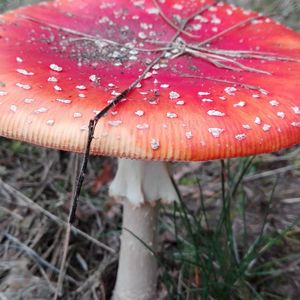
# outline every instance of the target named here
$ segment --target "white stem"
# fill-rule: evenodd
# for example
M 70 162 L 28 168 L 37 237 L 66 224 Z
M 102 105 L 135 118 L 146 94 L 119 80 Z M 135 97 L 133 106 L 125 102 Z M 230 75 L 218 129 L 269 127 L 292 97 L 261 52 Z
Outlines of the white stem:
M 117 197 L 121 197 L 125 198 L 133 205 L 138 206 L 146 202 L 151 202 L 159 200 L 168 203 L 178 200 L 177 194 L 171 181 L 167 163 L 159 161 L 129 160 L 131 159 L 118 159 L 118 169 L 115 178 L 110 186 L 110 195 Z
M 133 207 L 131 203 L 126 202 L 124 203 L 123 218 L 123 228 L 121 238 L 121 246 L 117 279 L 114 291 L 113 300 L 150 300 L 155 299 L 157 274 L 157 264 L 155 255 L 152 253 L 156 251 L 157 238 L 157 207 L 146 204 L 139 207 Z
M 150 300 L 155 299 L 157 275 L 157 263 L 154 253 L 156 250 L 157 228 L 157 210 L 156 200 L 162 200 L 169 203 L 169 202 L 178 200 L 176 192 L 171 181 L 166 163 L 160 162 L 141 161 L 124 159 L 119 159 L 119 167 L 115 178 L 110 187 L 110 195 L 117 197 L 121 197 L 124 201 L 124 205 L 123 228 L 121 238 L 121 244 L 118 274 L 113 296 L 113 300 Z

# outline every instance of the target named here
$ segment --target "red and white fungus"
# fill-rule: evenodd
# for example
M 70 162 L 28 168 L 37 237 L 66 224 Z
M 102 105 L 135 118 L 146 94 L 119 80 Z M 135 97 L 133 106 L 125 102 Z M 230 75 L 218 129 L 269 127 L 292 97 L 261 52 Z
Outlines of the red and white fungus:
M 113 102 L 127 90 L 126 96 L 101 118 L 96 126 L 91 147 L 91 153 L 137 159 L 176 161 L 205 160 L 249 155 L 274 151 L 294 145 L 300 141 L 300 35 L 267 17 L 219 1 L 203 0 L 111 0 L 54 0 L 8 12 L 0 17 L 0 135 L 48 147 L 83 153 L 87 142 L 89 122 L 109 104 Z M 119 168 L 110 190 L 113 195 L 129 199 L 128 203 L 124 202 L 124 219 L 122 236 L 118 274 L 113 299 L 149 300 L 155 297 L 157 267 L 155 257 L 135 236 L 139 236 L 155 253 L 157 212 L 154 204 L 149 202 L 162 199 L 168 202 L 176 200 L 177 195 L 169 176 L 167 167 L 161 162 L 123 160 L 119 161 Z
M 92 153 L 134 158 L 166 160 L 203 160 L 247 155 L 273 151 L 293 145 L 300 140 L 300 63 L 300 38 L 298 34 L 270 19 L 222 2 L 204 1 L 146 1 L 141 0 L 115 1 L 48 1 L 4 14 L 0 19 L 0 115 L 0 135 L 48 147 L 82 152 L 86 142 L 88 121 L 140 75 L 148 64 L 164 50 L 164 57 L 146 75 L 131 93 L 98 123 L 91 149 Z M 209 3 L 213 4 L 208 9 L 193 18 L 178 38 L 170 43 L 181 21 Z

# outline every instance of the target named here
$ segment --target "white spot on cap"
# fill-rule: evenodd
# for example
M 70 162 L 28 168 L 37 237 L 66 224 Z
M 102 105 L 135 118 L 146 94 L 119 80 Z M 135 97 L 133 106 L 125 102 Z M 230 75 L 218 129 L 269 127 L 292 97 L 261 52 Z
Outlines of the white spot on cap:
M 48 119 L 50 120 L 47 120 L 46 124 L 49 126 L 53 126 L 55 122 L 53 119 Z
M 180 100 L 175 103 L 178 105 L 184 105 L 186 103 L 182 100 Z
M 237 134 L 236 136 L 235 134 L 235 139 L 239 140 L 240 141 L 245 139 L 246 138 L 246 134 Z
M 183 9 L 183 5 L 176 3 L 173 5 L 173 8 L 176 10 L 182 10 Z
M 72 102 L 72 100 L 68 99 L 57 98 L 56 101 L 62 103 L 67 104 L 71 104 Z
M 93 74 L 89 76 L 89 79 L 90 81 L 95 83 L 98 82 L 99 79 L 97 75 Z
M 237 103 L 232 106 L 236 108 L 237 107 L 243 107 L 247 104 L 246 103 L 245 101 L 241 101 Z
M 10 107 L 10 111 L 14 112 L 14 114 L 17 110 L 17 106 L 15 105 L 11 105 Z
M 283 112 L 277 112 L 277 116 L 282 119 L 286 118 L 285 117 L 285 113 Z
M 293 122 L 290 124 L 294 127 L 300 127 L 300 122 Z
M 206 113 L 210 116 L 215 116 L 220 117 L 225 116 L 225 113 L 215 110 L 210 110 Z
M 86 90 L 86 86 L 82 85 L 78 85 L 77 84 L 76 89 L 81 90 Z
M 58 79 L 56 77 L 52 76 L 48 78 L 48 82 L 58 82 Z
M 122 121 L 120 120 L 114 120 L 112 121 L 108 121 L 108 124 L 111 126 L 116 127 L 122 124 Z
M 206 96 L 211 94 L 209 92 L 205 92 L 199 91 L 198 94 L 200 96 Z
M 245 129 L 251 130 L 249 129 L 251 129 L 250 125 L 246 124 L 244 124 L 241 126 Z
M 0 96 L 5 96 L 9 93 L 6 91 L 1 91 L 0 89 Z
M 292 106 L 292 110 L 293 110 L 295 114 L 300 114 L 300 108 L 297 106 L 293 107 Z
M 54 87 L 55 92 L 56 91 L 62 91 L 62 88 L 60 86 L 56 85 Z
M 221 134 L 222 133 L 224 132 L 224 129 L 218 128 L 208 128 L 208 131 L 214 136 L 212 137 L 219 138 Z
M 64 69 L 63 68 L 55 64 L 50 64 L 50 66 L 49 66 L 51 70 L 58 72 L 60 72 Z
M 185 133 L 185 135 L 187 139 L 191 139 L 193 136 L 191 131 L 189 131 Z
M 142 110 L 139 110 L 135 111 L 135 114 L 138 116 L 143 116 L 144 115 L 144 111 Z
M 160 10 L 161 9 L 157 8 L 153 7 L 154 8 L 148 8 L 147 11 L 148 14 L 159 14 Z
M 149 124 L 145 123 L 141 123 L 143 124 L 138 124 L 137 123 L 136 128 L 140 130 L 147 129 L 149 128 Z
M 16 83 L 16 86 L 25 90 L 30 90 L 32 88 L 31 85 L 28 84 Z
M 150 145 L 153 150 L 157 150 L 159 148 L 160 144 L 158 139 L 151 139 Z
M 177 114 L 172 112 L 167 112 L 166 115 L 168 118 L 177 118 Z
M 265 131 L 269 131 L 271 127 L 272 126 L 268 124 L 264 124 L 262 128 L 264 132 Z
M 169 88 L 170 85 L 168 84 L 161 84 L 160 87 L 163 88 Z
M 21 74 L 25 76 L 32 76 L 35 74 L 32 72 L 30 72 L 24 69 L 17 69 L 16 71 Z
M 44 107 L 41 107 L 37 109 L 33 112 L 38 113 L 44 113 L 48 111 L 48 109 Z
M 254 121 L 255 124 L 260 125 L 261 124 L 261 120 L 260 117 L 256 117 Z
M 169 93 L 169 97 L 172 101 L 174 99 L 178 99 L 180 96 L 180 94 L 174 91 L 172 91 Z
M 139 38 L 142 39 L 146 39 L 147 37 L 147 35 L 143 32 L 139 32 L 138 35 Z
M 224 90 L 227 94 L 232 96 L 236 94 L 234 93 L 238 90 L 234 87 L 226 87 Z
M 33 98 L 26 98 L 22 101 L 24 101 L 24 103 L 29 104 L 35 101 L 34 100 Z
M 113 96 L 119 96 L 121 93 L 114 90 L 111 92 L 112 97 Z
M 273 106 L 278 106 L 279 104 L 280 103 L 276 100 L 273 100 L 269 101 L 270 105 Z
M 79 112 L 75 112 L 73 115 L 74 118 L 81 118 L 82 116 L 83 115 Z
M 18 63 L 22 63 L 23 61 L 24 60 L 20 57 L 17 57 L 16 60 Z

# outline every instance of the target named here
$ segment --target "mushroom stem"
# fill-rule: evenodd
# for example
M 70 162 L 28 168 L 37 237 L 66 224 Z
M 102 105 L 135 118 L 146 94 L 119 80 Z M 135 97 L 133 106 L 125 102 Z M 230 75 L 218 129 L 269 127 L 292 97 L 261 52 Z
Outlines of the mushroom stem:
M 154 299 L 156 291 L 157 269 L 157 264 L 155 256 L 157 241 L 157 221 L 158 209 L 157 205 L 153 205 L 145 204 L 139 207 L 136 207 L 126 201 L 123 203 L 123 226 L 121 238 L 121 246 L 117 279 L 113 296 L 113 300 L 147 300 Z
M 158 209 L 157 200 L 162 200 L 168 203 L 178 200 L 176 192 L 170 178 L 167 164 L 163 162 L 122 159 L 119 159 L 119 165 L 117 173 L 110 187 L 110 195 L 124 199 L 124 203 L 123 228 L 121 238 L 121 243 L 119 265 L 116 284 L 113 296 L 113 300 L 151 300 L 155 298 L 157 277 L 157 263 L 155 255 L 157 240 L 157 219 Z

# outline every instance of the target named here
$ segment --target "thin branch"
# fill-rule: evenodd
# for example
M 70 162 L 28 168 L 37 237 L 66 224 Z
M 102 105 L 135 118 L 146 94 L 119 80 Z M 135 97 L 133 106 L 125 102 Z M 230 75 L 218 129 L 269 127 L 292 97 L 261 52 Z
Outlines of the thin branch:
M 263 94 L 267 94 L 268 92 L 264 89 L 258 86 L 251 85 L 233 81 L 220 79 L 207 76 L 201 76 L 189 74 L 179 74 L 183 77 L 190 78 L 197 78 L 210 81 L 213 81 L 226 84 L 230 84 L 243 87 L 244 88 L 252 90 L 256 90 L 262 93 Z
M 178 26 L 169 19 L 163 11 L 157 1 L 158 0 L 152 0 L 152 1 L 156 7 L 157 7 L 162 18 L 173 28 L 177 31 L 181 30 L 180 29 L 180 26 Z M 211 7 L 215 6 L 220 0 L 216 0 L 218 1 L 215 1 L 210 4 L 205 5 L 205 6 L 198 11 L 197 10 L 196 15 L 191 18 L 189 17 L 191 19 L 207 10 Z M 179 31 L 183 34 L 191 38 L 199 38 L 199 36 L 186 31 L 186 30 L 182 29 L 184 30 Z
M 47 268 L 53 271 L 57 274 L 59 274 L 60 271 L 56 267 L 52 265 L 39 255 L 35 251 L 7 232 L 5 232 L 3 236 L 8 240 L 19 246 L 19 249 L 24 252 L 40 266 L 46 267 Z M 79 285 L 78 281 L 67 275 L 66 278 L 68 281 L 73 283 L 74 284 Z
M 42 207 L 20 192 L 18 190 L 7 184 L 0 179 L 0 188 L 6 191 L 21 202 L 23 202 L 22 204 L 27 206 L 34 210 L 39 211 L 37 212 L 41 213 L 46 216 L 55 223 L 64 227 L 67 227 L 68 224 Z M 115 250 L 101 242 L 97 240 L 91 236 L 77 228 L 73 226 L 72 225 L 71 229 L 73 233 L 78 235 L 86 239 L 101 248 L 102 248 L 111 253 L 115 253 Z
M 259 19 L 263 17 L 264 16 L 259 15 L 257 16 L 256 16 L 249 18 L 234 25 L 213 36 L 199 43 L 198 42 L 198 46 L 203 46 L 215 40 L 228 33 L 244 26 L 247 25 L 253 21 Z

